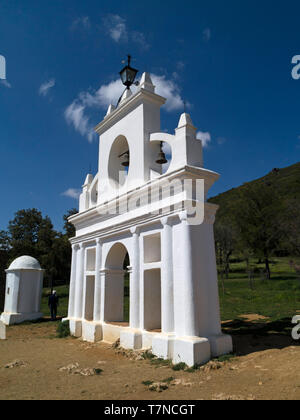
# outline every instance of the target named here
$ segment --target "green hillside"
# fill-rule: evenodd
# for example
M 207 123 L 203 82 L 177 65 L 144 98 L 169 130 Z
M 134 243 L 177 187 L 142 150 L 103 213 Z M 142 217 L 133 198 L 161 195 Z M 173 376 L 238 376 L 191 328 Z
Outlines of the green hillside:
M 280 169 L 274 169 L 264 177 L 255 180 L 244 184 L 239 187 L 234 188 L 209 199 L 208 201 L 219 205 L 220 207 L 218 214 L 219 217 L 230 217 L 230 212 L 233 208 L 240 195 L 240 191 L 247 186 L 260 183 L 272 184 L 273 188 L 275 188 L 279 196 L 283 201 L 294 200 L 300 200 L 300 162 L 291 166 Z

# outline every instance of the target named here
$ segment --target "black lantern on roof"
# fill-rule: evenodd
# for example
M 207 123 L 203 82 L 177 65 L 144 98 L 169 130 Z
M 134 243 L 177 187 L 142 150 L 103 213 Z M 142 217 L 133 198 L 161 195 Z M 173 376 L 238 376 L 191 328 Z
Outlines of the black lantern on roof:
M 129 90 L 131 85 L 134 84 L 135 79 L 138 72 L 138 70 L 133 68 L 130 65 L 131 61 L 131 57 L 132 56 L 128 55 L 128 64 L 121 70 L 120 75 L 122 82 L 127 88 Z

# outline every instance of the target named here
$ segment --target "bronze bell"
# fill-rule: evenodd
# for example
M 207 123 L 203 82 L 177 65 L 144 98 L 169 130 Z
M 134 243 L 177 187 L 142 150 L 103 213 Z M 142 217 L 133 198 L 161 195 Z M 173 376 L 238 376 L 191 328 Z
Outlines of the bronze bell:
M 157 158 L 156 162 L 157 164 L 161 164 L 162 165 L 167 163 L 168 162 L 166 158 L 165 154 L 162 149 L 162 143 L 161 141 L 160 147 L 160 151 Z
M 125 152 L 122 156 L 122 158 L 121 165 L 125 167 L 129 167 L 129 152 Z

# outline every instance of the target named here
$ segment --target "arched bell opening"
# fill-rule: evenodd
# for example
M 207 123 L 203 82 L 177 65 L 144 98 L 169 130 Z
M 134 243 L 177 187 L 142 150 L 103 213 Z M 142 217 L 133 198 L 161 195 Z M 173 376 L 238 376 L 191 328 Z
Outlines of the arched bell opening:
M 122 136 L 117 137 L 113 143 L 110 151 L 108 163 L 108 174 L 111 184 L 114 188 L 118 189 L 126 183 L 126 182 L 130 167 L 130 154 L 129 145 L 126 137 L 121 135 Z
M 93 185 L 90 195 L 91 206 L 96 206 L 98 201 L 98 181 Z
M 165 174 L 168 170 L 171 163 L 172 157 L 172 149 L 170 145 L 166 142 L 162 141 L 151 141 L 151 166 L 152 178 Z

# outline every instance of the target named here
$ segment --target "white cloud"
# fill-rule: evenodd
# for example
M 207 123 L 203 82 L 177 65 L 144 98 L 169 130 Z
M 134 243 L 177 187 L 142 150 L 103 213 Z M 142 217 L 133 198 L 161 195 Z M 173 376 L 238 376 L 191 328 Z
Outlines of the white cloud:
M 171 147 L 167 142 L 163 142 L 163 151 L 166 155 L 167 156 L 171 156 L 172 152 L 172 148 Z
M 111 39 L 117 43 L 125 43 L 132 42 L 138 45 L 143 49 L 146 50 L 150 48 L 150 45 L 147 43 L 145 35 L 141 32 L 128 28 L 127 21 L 122 17 L 116 14 L 110 14 L 103 18 L 103 22 L 107 32 Z
M 182 71 L 182 69 L 183 71 L 185 67 L 185 63 L 182 61 L 178 61 L 176 65 L 177 69 Z
M 224 144 L 227 140 L 225 139 L 227 138 L 222 137 L 218 137 L 217 139 L 217 143 L 220 145 Z
M 67 197 L 74 199 L 78 199 L 81 193 L 81 190 L 72 188 L 69 188 L 69 189 L 62 193 L 61 195 Z
M 76 19 L 72 22 L 71 29 L 73 30 L 78 29 L 82 29 L 86 30 L 90 29 L 91 25 L 90 19 L 88 16 L 84 16 Z
M 81 103 L 86 107 L 96 107 L 105 108 L 112 104 L 116 104 L 119 98 L 124 90 L 124 87 L 120 79 L 116 79 L 118 80 L 113 81 L 106 85 L 102 85 L 97 91 L 93 93 L 87 92 L 82 92 L 79 96 Z
M 211 29 L 209 28 L 205 28 L 202 33 L 203 36 L 203 40 L 208 42 L 211 38 Z
M 42 84 L 39 89 L 39 95 L 44 96 L 48 96 L 46 95 L 50 92 L 48 91 L 55 86 L 55 79 L 50 79 Z
M 91 91 L 81 92 L 78 96 L 66 109 L 64 114 L 67 122 L 71 125 L 83 136 L 87 138 L 89 142 L 92 142 L 94 137 L 93 125 L 90 121 L 90 117 L 88 115 L 88 109 L 98 109 L 96 108 L 106 109 L 111 104 L 117 104 L 118 101 L 124 89 L 121 80 L 117 79 L 105 85 L 102 85 L 98 90 L 93 92 Z M 183 110 L 184 104 L 180 94 L 180 88 L 175 82 L 162 76 L 151 74 L 152 81 L 156 87 L 156 92 L 167 99 L 167 103 L 164 107 L 166 111 L 170 112 L 178 110 Z M 133 85 L 131 89 L 135 92 L 137 88 Z
M 113 40 L 118 43 L 122 40 L 127 42 L 128 40 L 128 35 L 127 31 L 126 20 L 121 17 L 122 16 L 116 15 L 108 15 L 104 20 L 108 33 Z
M 140 45 L 144 50 L 148 50 L 150 47 L 150 46 L 147 42 L 144 34 L 140 32 L 136 31 L 132 31 L 130 35 L 131 36 L 131 40 L 136 43 Z
M 81 135 L 87 137 L 88 141 L 92 143 L 94 134 L 92 125 L 90 124 L 89 119 L 85 114 L 85 105 L 76 100 L 66 108 L 64 115 L 66 120 L 68 124 L 73 126 Z
M 151 73 L 151 76 L 153 83 L 156 87 L 156 93 L 166 98 L 167 102 L 164 107 L 167 111 L 171 112 L 177 110 L 184 109 L 184 102 L 180 94 L 180 89 L 178 85 L 173 81 L 166 78 L 166 76 L 158 76 Z
M 12 85 L 6 80 L 0 80 L 0 83 L 7 88 L 12 88 Z
M 208 132 L 203 132 L 199 131 L 198 133 L 197 131 L 197 139 L 201 140 L 204 148 L 208 146 L 208 145 L 211 141 L 211 134 Z

